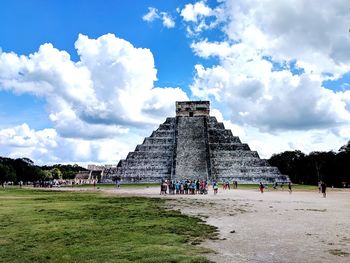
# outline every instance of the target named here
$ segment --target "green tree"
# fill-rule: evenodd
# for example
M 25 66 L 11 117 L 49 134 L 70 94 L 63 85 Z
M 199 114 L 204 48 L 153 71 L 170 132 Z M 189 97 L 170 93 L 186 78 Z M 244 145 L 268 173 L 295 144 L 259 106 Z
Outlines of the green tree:
M 0 165 L 0 183 L 4 188 L 4 183 L 10 181 L 15 181 L 16 179 L 16 174 L 12 166 L 1 164 Z
M 52 175 L 52 178 L 55 179 L 62 179 L 62 173 L 60 169 L 56 167 L 50 170 L 50 171 Z
M 47 170 L 41 170 L 39 167 L 37 171 L 39 176 L 39 177 L 41 181 L 48 181 L 53 179 L 53 176 L 51 172 Z

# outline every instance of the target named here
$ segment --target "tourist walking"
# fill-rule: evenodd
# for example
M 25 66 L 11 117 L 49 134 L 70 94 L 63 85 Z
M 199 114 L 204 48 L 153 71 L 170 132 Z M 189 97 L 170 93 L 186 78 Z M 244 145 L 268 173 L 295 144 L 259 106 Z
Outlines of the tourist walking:
M 180 194 L 180 183 L 178 180 L 175 185 L 176 193 L 176 194 Z
M 318 184 L 318 188 L 320 194 L 321 192 L 321 183 L 323 182 L 319 181 Z
M 218 192 L 218 185 L 215 181 L 213 184 L 214 195 L 216 195 Z
M 116 180 L 116 188 L 119 189 L 120 187 L 120 181 L 118 177 Z
M 163 181 L 162 182 L 160 187 L 161 189 L 160 190 L 160 194 L 163 195 L 163 194 L 166 195 L 167 193 L 167 183 Z
M 325 183 L 323 181 L 320 186 L 321 190 L 322 193 L 324 198 L 326 198 L 326 189 L 327 187 Z
M 261 182 L 260 181 L 259 188 L 260 191 L 263 195 L 264 191 L 265 186 L 261 183 L 263 182 Z
M 278 183 L 276 181 L 273 186 L 273 189 L 276 190 L 278 186 Z
M 288 185 L 289 192 L 291 195 L 292 191 L 292 186 L 290 181 Z

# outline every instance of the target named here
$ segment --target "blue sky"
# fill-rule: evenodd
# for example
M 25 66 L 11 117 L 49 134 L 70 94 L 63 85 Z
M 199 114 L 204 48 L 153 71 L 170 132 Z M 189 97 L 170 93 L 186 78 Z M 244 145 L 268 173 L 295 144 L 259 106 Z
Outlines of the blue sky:
M 180 99 L 210 99 L 212 106 L 212 113 L 265 158 L 278 151 L 298 149 L 308 152 L 315 150 L 335 150 L 349 140 L 350 67 L 349 15 L 344 12 L 346 1 L 338 0 L 333 4 L 320 1 L 314 4 L 304 0 L 275 2 L 270 0 L 256 1 L 140 1 L 83 1 L 3 0 L 0 13 L 0 49 L 3 55 L 0 61 L 0 155 L 14 157 L 26 156 L 40 163 L 67 162 L 92 163 L 116 162 L 139 143 L 168 116 L 173 116 L 173 101 Z M 78 149 L 71 156 L 59 148 L 63 146 Z M 9 61 L 10 53 L 18 57 L 24 55 L 25 60 Z M 66 51 L 71 58 L 60 62 L 64 55 L 55 51 Z M 98 54 L 91 52 L 90 47 L 99 45 Z M 108 54 L 114 61 L 107 60 L 104 49 L 112 50 Z M 126 104 L 120 103 L 124 95 L 130 100 Z M 71 94 L 75 89 L 85 100 Z M 48 63 L 53 70 L 47 70 L 41 66 Z M 45 42 L 52 45 L 38 50 Z M 111 142 L 116 150 L 107 149 Z M 28 56 L 35 53 L 39 54 L 37 58 Z
M 58 49 L 68 51 L 74 61 L 79 60 L 74 45 L 79 33 L 85 34 L 92 38 L 96 38 L 107 33 L 113 33 L 117 36 L 127 40 L 137 47 L 150 48 L 154 54 L 156 66 L 158 70 L 158 80 L 157 85 L 164 86 L 180 85 L 186 89 L 190 83 L 193 75 L 193 66 L 198 59 L 193 56 L 190 46 L 191 39 L 186 38 L 182 28 L 168 29 L 163 28 L 160 22 L 149 24 L 145 23 L 141 18 L 152 4 L 156 4 L 159 9 L 174 10 L 185 2 L 183 1 L 137 1 L 133 4 L 125 1 L 114 1 L 108 0 L 103 2 L 95 0 L 79 1 L 44 1 L 40 0 L 26 1 L 5 1 L 2 4 L 0 20 L 0 46 L 3 52 L 14 52 L 18 54 L 28 55 L 38 50 L 39 46 L 44 43 L 51 43 Z M 28 95 L 15 94 L 0 90 L 0 102 L 1 112 L 13 120 L 9 125 L 22 123 L 25 115 L 24 107 L 31 113 L 26 115 L 25 119 L 33 119 L 32 124 L 34 128 L 42 128 L 44 124 L 50 127 L 51 123 L 47 120 L 44 105 L 39 99 Z M 40 122 L 35 121 L 39 116 Z M 4 121 L 1 126 L 6 126 Z
M 180 19 L 173 18 L 179 25 L 174 28 L 168 29 L 163 27 L 160 21 L 152 23 L 145 23 L 141 17 L 147 13 L 149 6 L 155 6 L 160 10 L 171 10 L 171 14 L 176 14 L 176 8 L 180 8 L 192 1 L 137 1 L 131 2 L 108 0 L 102 2 L 97 0 L 77 1 L 66 1 L 56 0 L 44 1 L 40 0 L 20 1 L 4 0 L 2 4 L 2 9 L 0 19 L 0 46 L 3 52 L 14 52 L 20 55 L 28 55 L 37 51 L 39 46 L 44 43 L 52 43 L 57 49 L 67 51 L 71 56 L 72 60 L 77 61 L 79 58 L 73 45 L 79 34 L 85 34 L 91 38 L 95 38 L 108 33 L 113 33 L 117 36 L 130 42 L 136 47 L 149 48 L 152 52 L 154 57 L 158 80 L 155 85 L 162 86 L 181 86 L 186 92 L 190 93 L 188 88 L 194 76 L 194 65 L 200 62 L 210 66 L 215 59 L 204 60 L 194 55 L 190 47 L 193 39 L 185 36 L 185 26 Z M 36 128 L 50 127 L 51 123 L 46 118 L 44 103 L 37 98 L 26 95 L 16 94 L 0 91 L 0 106 L 3 114 L 13 119 L 12 123 L 20 124 L 24 119 L 20 117 L 25 115 L 19 112 L 26 107 L 31 113 L 26 115 L 26 119 L 33 119 L 32 126 Z M 215 29 L 210 32 L 206 32 L 204 36 L 219 39 L 223 37 Z M 6 127 L 5 121 L 1 127 Z M 211 2 L 217 5 L 216 1 Z

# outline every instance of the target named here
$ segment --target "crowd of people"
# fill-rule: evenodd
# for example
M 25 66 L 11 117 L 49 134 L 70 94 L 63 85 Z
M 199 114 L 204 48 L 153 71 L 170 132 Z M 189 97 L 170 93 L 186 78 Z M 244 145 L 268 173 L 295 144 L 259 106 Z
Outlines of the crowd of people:
M 181 180 L 179 181 L 165 180 L 161 182 L 161 189 L 160 194 L 183 195 L 208 194 L 209 184 L 212 188 L 215 195 L 218 193 L 219 186 L 218 182 L 214 180 L 210 182 L 206 180 L 201 180 Z M 231 183 L 227 180 L 222 183 L 223 190 L 227 190 L 231 189 Z M 238 185 L 238 181 L 232 181 L 233 188 L 237 189 Z
M 160 194 L 168 194 L 166 193 L 180 195 L 186 194 L 184 195 L 207 194 L 208 192 L 208 185 L 209 187 L 208 181 L 204 180 L 184 180 L 176 181 L 166 180 L 161 183 L 161 189 Z

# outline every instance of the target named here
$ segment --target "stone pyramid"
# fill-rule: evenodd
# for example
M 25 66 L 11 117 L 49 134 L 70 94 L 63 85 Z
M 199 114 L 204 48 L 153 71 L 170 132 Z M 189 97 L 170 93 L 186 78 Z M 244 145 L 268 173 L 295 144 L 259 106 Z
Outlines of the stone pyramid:
M 127 155 L 126 159 L 120 161 L 115 169 L 108 170 L 109 178 L 117 178 L 125 182 L 159 182 L 166 179 L 177 180 L 187 179 L 192 180 L 202 179 L 224 181 L 224 180 L 235 181 L 239 183 L 258 183 L 289 182 L 289 178 L 281 174 L 277 167 L 271 167 L 266 160 L 260 158 L 256 151 L 251 151 L 248 145 L 240 141 L 239 137 L 233 135 L 231 131 L 225 128 L 223 123 L 218 122 L 216 118 L 209 115 L 210 105 L 209 101 L 189 101 L 185 102 L 176 102 L 176 117 L 167 118 L 165 122 L 139 145 L 137 145 L 135 150 Z

